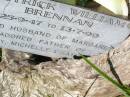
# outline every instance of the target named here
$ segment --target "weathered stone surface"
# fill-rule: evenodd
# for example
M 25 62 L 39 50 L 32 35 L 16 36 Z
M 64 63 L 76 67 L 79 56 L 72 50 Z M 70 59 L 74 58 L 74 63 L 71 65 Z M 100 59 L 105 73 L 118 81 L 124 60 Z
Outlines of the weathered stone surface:
M 1 64 L 0 83 L 0 97 L 47 97 L 47 95 L 51 95 L 53 97 L 114 97 L 120 94 L 116 88 L 109 82 L 100 77 L 97 79 L 89 91 L 86 96 L 84 96 L 87 90 L 95 79 L 96 79 L 97 75 L 91 68 L 90 66 L 85 64 L 83 60 L 76 60 L 66 59 L 68 60 L 59 59 L 61 60 L 42 63 L 38 65 L 22 65 L 14 63 L 7 64 L 3 62 Z M 130 56 L 130 38 L 128 38 L 120 47 L 113 50 L 111 50 L 110 55 L 111 60 L 116 69 L 116 70 L 124 84 L 130 84 L 130 60 L 129 62 Z M 107 62 L 107 54 L 108 53 L 97 56 L 90 57 L 92 58 L 90 59 L 105 71 L 109 73 L 109 75 L 112 75 L 110 71 L 109 66 Z M 12 69 L 11 69 L 10 65 L 16 67 Z

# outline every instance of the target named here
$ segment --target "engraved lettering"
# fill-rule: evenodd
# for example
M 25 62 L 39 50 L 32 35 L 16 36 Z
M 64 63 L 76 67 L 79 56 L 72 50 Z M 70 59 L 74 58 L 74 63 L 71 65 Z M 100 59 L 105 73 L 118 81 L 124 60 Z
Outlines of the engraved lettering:
M 19 35 L 6 33 L 0 32 L 0 37 L 4 37 L 8 38 L 21 40 L 26 41 L 32 41 L 32 39 L 33 38 L 22 35 Z
M 41 0 L 25 0 L 19 1 L 21 0 L 17 1 L 19 0 L 15 0 L 15 3 L 19 3 L 27 5 L 34 6 L 38 7 L 44 10 L 44 9 L 48 9 L 55 10 L 55 5 L 51 3 L 45 2 Z
M 46 11 L 39 10 L 31 8 L 26 7 L 25 12 L 27 14 L 31 14 L 40 16 L 51 19 L 65 22 L 71 23 L 76 25 L 85 26 L 91 27 L 95 24 L 93 22 L 86 20 L 80 19 L 76 19 L 76 18 L 63 15 L 61 15 L 59 14 Z
M 0 24 L 0 29 L 3 29 L 4 28 L 4 24 Z
M 130 32 L 128 27 L 130 23 L 129 21 L 114 17 L 103 14 L 86 9 L 84 9 L 64 4 L 63 4 L 48 0 L 8 0 L 11 1 L 7 4 L 4 0 L 1 0 L 0 3 L 0 45 L 1 48 L 5 48 L 27 52 L 41 55 L 46 56 L 60 58 L 65 57 L 69 58 L 73 58 L 74 55 L 79 56 L 79 54 L 89 55 L 90 56 L 102 53 L 111 49 L 117 46 L 122 42 L 129 36 Z M 5 9 L 6 6 L 6 11 Z

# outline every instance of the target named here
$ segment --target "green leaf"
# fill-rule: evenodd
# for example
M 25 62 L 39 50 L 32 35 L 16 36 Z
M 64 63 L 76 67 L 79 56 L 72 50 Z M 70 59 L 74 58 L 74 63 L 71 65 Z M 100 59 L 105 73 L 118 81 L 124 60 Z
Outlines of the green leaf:
M 89 1 L 93 1 L 91 0 L 53 0 L 55 1 L 67 4 L 73 5 L 77 5 L 82 7 L 86 7 L 86 6 Z
M 93 1 L 91 0 L 77 0 L 77 5 L 82 7 L 86 7 L 89 1 Z
M 76 5 L 77 0 L 53 0 L 55 1 L 63 3 L 72 5 Z

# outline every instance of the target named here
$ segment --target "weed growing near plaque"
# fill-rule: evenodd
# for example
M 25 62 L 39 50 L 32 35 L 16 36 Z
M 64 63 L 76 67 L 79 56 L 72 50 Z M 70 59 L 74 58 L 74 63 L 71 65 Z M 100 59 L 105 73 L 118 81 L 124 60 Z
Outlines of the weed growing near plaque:
M 89 2 L 93 0 L 77 0 L 77 4 L 75 4 L 82 7 L 86 7 Z M 70 0 L 70 1 L 71 1 L 72 0 Z
M 126 97 L 130 97 L 130 87 L 129 87 L 125 85 L 121 85 L 120 83 L 113 79 L 104 72 L 101 70 L 87 58 L 85 56 L 81 55 L 81 56 L 85 61 L 85 62 L 91 66 L 97 73 L 105 79 L 112 83 L 113 85 L 117 87 L 122 94 Z M 124 96 L 120 96 L 118 97 L 122 97 Z
M 47 96 L 50 97 L 52 96 Z
M 76 5 L 77 0 L 53 0 L 55 1 L 63 3 L 72 5 Z
M 73 5 L 77 5 L 82 7 L 86 7 L 88 3 L 89 2 L 93 0 L 53 0 L 55 1 L 67 4 Z

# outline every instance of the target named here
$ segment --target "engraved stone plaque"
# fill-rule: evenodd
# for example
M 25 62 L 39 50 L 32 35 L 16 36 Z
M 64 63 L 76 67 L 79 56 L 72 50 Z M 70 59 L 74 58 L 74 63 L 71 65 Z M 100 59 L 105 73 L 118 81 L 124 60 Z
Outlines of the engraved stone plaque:
M 32 53 L 46 56 L 59 58 L 60 57 L 66 57 L 71 58 L 75 55 L 79 56 L 80 54 L 87 55 L 94 55 L 102 53 L 109 50 L 113 47 L 116 47 L 129 36 L 130 32 L 130 23 L 129 21 L 114 17 L 95 12 L 87 9 L 84 9 L 69 5 L 63 4 L 57 2 L 45 0 L 0 0 L 0 47 L 3 48 L 7 48 L 9 49 Z

